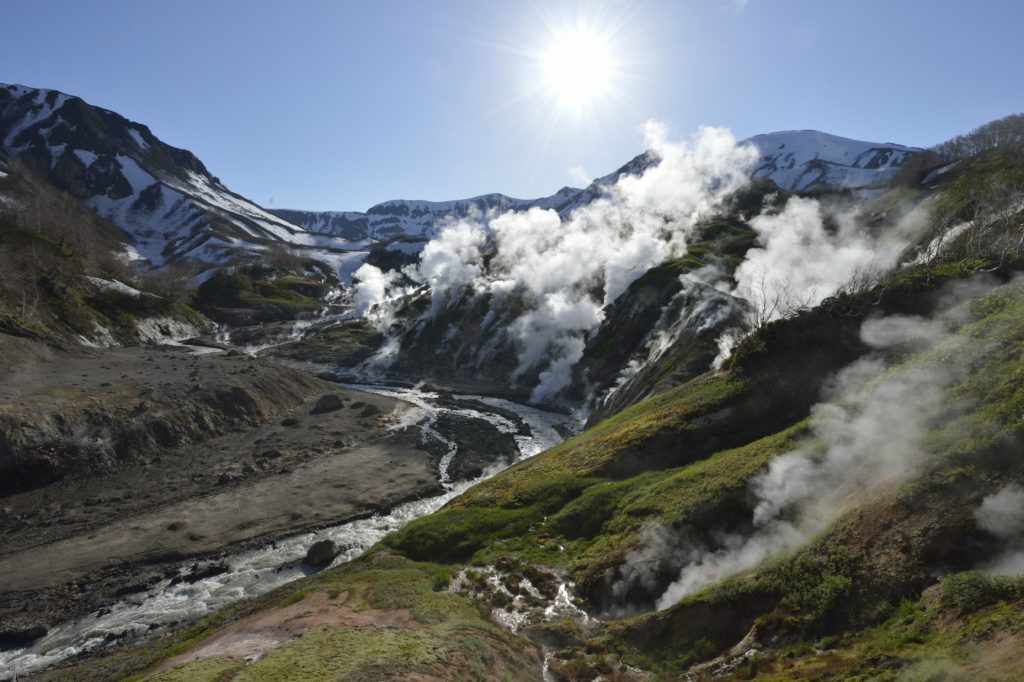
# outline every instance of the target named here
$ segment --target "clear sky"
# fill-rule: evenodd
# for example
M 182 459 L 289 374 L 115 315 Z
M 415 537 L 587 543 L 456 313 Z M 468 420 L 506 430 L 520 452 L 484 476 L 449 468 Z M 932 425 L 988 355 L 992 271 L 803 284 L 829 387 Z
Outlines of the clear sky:
M 449 0 L 307 1 L 232 0 L 116 1 L 4 0 L 1 15 L 5 24 L 0 81 L 62 90 L 146 124 L 165 142 L 192 150 L 231 188 L 264 205 L 283 208 L 362 210 L 386 198 L 449 200 L 495 191 L 530 199 L 611 171 L 642 150 L 641 126 L 649 117 L 663 120 L 681 137 L 704 125 L 728 126 L 739 137 L 785 129 L 813 128 L 853 138 L 927 146 L 1006 114 L 1024 111 L 1024 3 L 1017 0 L 666 0 L 589 2 Z

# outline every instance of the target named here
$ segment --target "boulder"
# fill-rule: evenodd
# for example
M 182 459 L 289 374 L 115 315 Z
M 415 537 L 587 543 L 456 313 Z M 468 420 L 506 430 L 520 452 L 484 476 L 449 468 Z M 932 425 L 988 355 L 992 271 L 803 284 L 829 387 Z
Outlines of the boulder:
M 314 568 L 323 568 L 329 566 L 340 553 L 341 549 L 337 544 L 330 540 L 320 540 L 309 547 L 303 563 Z
M 343 399 L 335 393 L 322 395 L 317 401 L 314 407 L 310 410 L 310 414 L 321 414 L 336 411 L 342 408 L 344 403 Z

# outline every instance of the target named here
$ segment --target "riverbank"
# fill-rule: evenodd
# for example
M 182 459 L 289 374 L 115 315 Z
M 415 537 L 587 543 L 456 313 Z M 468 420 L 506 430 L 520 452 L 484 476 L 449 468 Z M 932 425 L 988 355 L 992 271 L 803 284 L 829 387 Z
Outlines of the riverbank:
M 497 399 L 398 388 L 343 386 L 318 378 L 315 367 L 282 366 L 279 361 L 228 352 L 197 354 L 180 347 L 103 350 L 29 347 L 16 343 L 22 361 L 9 352 L 1 369 L 9 379 L 0 390 L 0 416 L 9 434 L 22 434 L 13 459 L 37 456 L 25 434 L 50 436 L 54 443 L 73 430 L 77 441 L 114 455 L 80 461 L 82 452 L 70 453 L 70 463 L 51 453 L 50 482 L 22 476 L 14 491 L 3 497 L 0 524 L 0 620 L 3 624 L 1 659 L 25 672 L 76 658 L 144 634 L 184 626 L 207 612 L 310 573 L 301 560 L 308 546 L 322 537 L 337 541 L 341 562 L 355 557 L 390 531 L 437 508 L 473 481 L 554 444 L 571 428 L 566 418 Z M 168 431 L 178 443 L 164 446 L 159 439 L 135 439 L 127 450 L 119 446 L 143 419 L 146 432 Z M 203 400 L 203 395 L 228 396 L 218 401 Z
M 0 501 L 0 619 L 8 645 L 146 588 L 186 561 L 262 543 L 272 538 L 356 518 L 439 492 L 437 448 L 421 444 L 418 433 L 394 433 L 388 428 L 409 406 L 396 399 L 346 389 L 262 359 L 224 353 L 196 355 L 184 349 L 60 349 L 28 344 L 19 339 L 3 344 L 0 402 L 8 492 Z M 325 396 L 337 396 L 327 400 L 329 409 L 316 409 Z

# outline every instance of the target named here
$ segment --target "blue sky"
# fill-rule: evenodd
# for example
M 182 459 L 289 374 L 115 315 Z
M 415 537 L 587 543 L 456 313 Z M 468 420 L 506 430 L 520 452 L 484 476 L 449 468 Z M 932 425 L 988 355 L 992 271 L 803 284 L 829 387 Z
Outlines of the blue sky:
M 1013 1 L 944 2 L 940 0 L 666 0 L 589 2 L 433 1 L 324 2 L 214 1 L 177 0 L 173 2 L 6 0 L 3 9 L 5 32 L 0 81 L 62 90 L 146 124 L 165 142 L 192 150 L 232 189 L 270 207 L 358 210 L 390 198 L 451 199 L 496 191 L 520 197 L 543 196 L 586 176 L 604 175 L 642 151 L 641 124 L 650 117 L 664 121 L 681 137 L 703 125 L 728 126 L 739 137 L 785 129 L 814 128 L 854 138 L 927 146 L 1006 114 L 1024 111 L 1024 52 L 1019 33 L 1024 21 L 1024 3 Z M 537 57 L 582 22 L 601 37 L 608 67 L 590 76 L 618 96 L 590 98 L 570 111 L 549 90 L 535 86 L 546 74 Z

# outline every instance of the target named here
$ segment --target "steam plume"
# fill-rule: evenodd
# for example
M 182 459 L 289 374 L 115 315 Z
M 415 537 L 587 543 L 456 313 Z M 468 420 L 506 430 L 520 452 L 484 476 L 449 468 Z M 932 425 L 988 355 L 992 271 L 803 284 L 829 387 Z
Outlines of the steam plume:
M 1015 484 L 1009 484 L 994 494 L 986 497 L 975 513 L 976 522 L 979 527 L 993 534 L 1007 545 L 1004 551 L 985 569 L 989 572 L 998 575 L 1016 575 L 1024 572 L 1024 489 Z
M 624 175 L 600 197 L 563 220 L 555 211 L 536 209 L 499 215 L 474 216 L 448 224 L 425 249 L 419 264 L 404 271 L 412 280 L 430 286 L 431 317 L 469 292 L 491 296 L 491 306 L 515 311 L 504 329 L 516 350 L 518 364 L 512 379 L 535 375 L 539 378 L 531 396 L 534 403 L 550 399 L 570 383 L 572 368 L 582 355 L 587 335 L 603 321 L 602 308 L 619 297 L 633 281 L 656 264 L 685 253 L 687 240 L 698 218 L 719 206 L 723 199 L 747 183 L 758 153 L 754 146 L 738 144 L 728 130 L 703 127 L 692 142 L 669 142 L 666 126 L 651 121 L 645 129 L 647 146 L 658 160 L 639 175 Z M 367 298 L 382 298 L 367 285 Z

